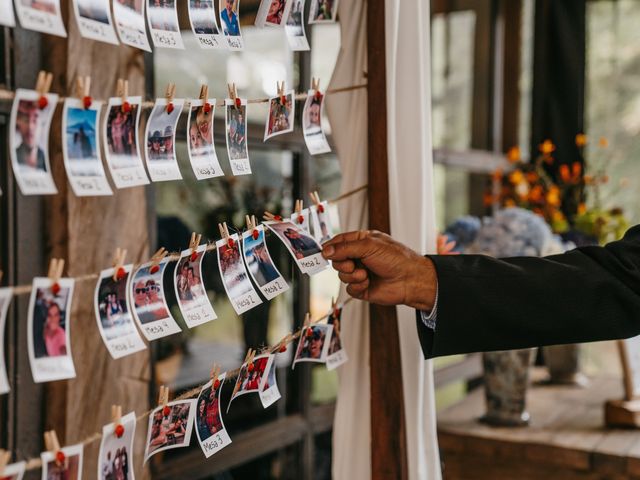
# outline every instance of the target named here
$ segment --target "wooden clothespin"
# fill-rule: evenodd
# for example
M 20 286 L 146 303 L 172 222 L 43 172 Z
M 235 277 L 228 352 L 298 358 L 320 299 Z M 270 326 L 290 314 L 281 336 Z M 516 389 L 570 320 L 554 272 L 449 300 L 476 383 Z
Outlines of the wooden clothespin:
M 255 367 L 254 366 L 255 350 L 249 348 L 247 354 L 246 353 L 244 364 L 248 365 L 247 366 L 247 370 L 248 372 L 252 372 L 253 371 Z
M 122 280 L 126 276 L 126 272 L 124 268 L 124 265 L 127 253 L 127 249 L 122 249 L 118 247 L 114 255 L 113 263 L 113 267 L 114 271 L 113 280 L 117 282 L 117 281 Z
M 262 214 L 262 219 L 268 222 L 281 222 L 283 218 L 279 215 L 274 215 L 273 213 L 269 212 L 264 212 L 263 216 Z
M 48 273 L 48 277 L 51 282 L 51 290 L 54 295 L 56 295 L 60 292 L 60 288 L 59 281 L 62 277 L 63 272 L 64 270 L 65 260 L 61 259 L 53 258 L 50 262 Z
M 314 92 L 314 97 L 318 100 L 322 99 L 322 94 L 320 91 L 320 79 L 313 76 L 311 84 L 311 88 Z
M 226 242 L 229 248 L 233 248 L 235 243 L 233 239 L 234 238 L 231 238 L 227 224 L 225 222 L 223 223 L 218 225 L 221 236 Z
M 201 234 L 197 234 L 193 231 L 190 239 L 189 248 L 191 251 L 190 261 L 193 262 L 197 261 L 198 254 L 197 250 L 201 241 L 202 236 Z
M 304 223 L 305 219 L 302 213 L 303 207 L 303 200 L 298 199 L 300 200 L 296 200 L 295 207 L 295 212 L 297 215 L 297 220 L 298 224 L 302 225 Z
M 163 414 L 166 418 L 171 412 L 170 406 L 168 408 L 169 398 L 169 388 L 164 385 L 160 386 L 159 395 L 158 405 L 163 407 Z
M 281 105 L 285 105 L 286 101 L 285 90 L 285 82 L 284 80 L 281 82 L 277 82 L 277 95 L 279 96 Z
M 279 343 L 275 351 L 282 353 L 286 352 L 287 348 L 287 345 L 292 342 L 295 338 L 293 334 L 289 333 L 279 342 Z
M 122 104 L 121 110 L 125 113 L 131 112 L 131 106 L 128 100 L 128 80 L 126 80 L 119 78 L 117 82 L 117 96 L 120 97 Z
M 150 274 L 156 274 L 159 270 L 159 263 L 168 255 L 168 251 L 162 246 L 151 258 Z
M 214 363 L 210 372 L 210 378 L 213 382 L 213 389 L 216 390 L 218 389 L 220 385 L 220 381 L 218 378 L 220 374 L 221 369 L 219 365 L 216 363 Z
M 315 191 L 310 193 L 310 196 L 312 200 L 316 206 L 317 210 L 321 213 L 324 213 L 324 207 L 322 204 L 321 200 L 317 191 Z
M 241 104 L 241 100 L 238 98 L 237 91 L 235 83 L 228 84 L 229 99 L 230 98 L 233 102 L 233 104 L 237 107 L 235 108 L 240 108 Z
M 11 453 L 2 449 L 0 449 L 0 477 L 2 477 L 5 469 L 9 463 L 11 459 Z
M 55 430 L 51 430 L 44 433 L 44 437 L 45 447 L 46 451 L 54 453 L 55 461 L 57 465 L 64 465 L 66 469 L 68 460 L 66 456 L 62 450 Z
M 248 214 L 245 217 L 247 226 L 247 230 L 251 230 L 253 239 L 256 240 L 258 239 L 260 233 L 258 229 L 257 228 L 257 223 L 256 218 L 253 214 L 250 218 Z
M 50 72 L 41 71 L 38 73 L 35 90 L 39 94 L 38 105 L 40 109 L 45 109 L 48 105 L 48 100 L 45 94 L 49 93 L 52 84 L 53 76 L 54 75 Z
M 336 300 L 332 297 L 331 301 L 332 303 L 331 311 L 333 316 L 333 317 L 337 318 L 339 314 L 340 310 L 338 306 L 338 304 Z
M 119 439 L 124 435 L 125 430 L 121 420 L 122 414 L 122 406 L 113 404 L 111 407 L 111 414 L 112 422 L 114 425 L 114 433 Z
M 167 114 L 171 114 L 173 112 L 174 108 L 173 100 L 175 95 L 176 86 L 174 82 L 170 82 L 167 86 L 165 94 L 166 102 L 167 100 L 166 110 Z
M 212 108 L 211 104 L 208 101 L 208 85 L 204 84 L 202 84 L 200 92 L 199 99 L 201 99 L 203 103 L 203 111 L 205 114 L 209 114 L 211 112 Z
M 89 109 L 92 103 L 92 99 L 90 95 L 91 77 L 87 76 L 83 77 L 79 76 L 76 79 L 76 95 L 83 103 L 84 108 Z

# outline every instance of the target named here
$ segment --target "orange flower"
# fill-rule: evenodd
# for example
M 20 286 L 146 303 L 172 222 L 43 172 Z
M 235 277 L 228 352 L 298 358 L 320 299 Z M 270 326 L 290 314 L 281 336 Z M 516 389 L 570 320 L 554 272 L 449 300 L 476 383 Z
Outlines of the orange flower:
M 559 172 L 561 180 L 565 183 L 569 183 L 571 180 L 571 176 L 568 165 L 564 164 L 561 164 L 559 168 Z
M 547 203 L 552 206 L 557 207 L 561 205 L 560 191 L 558 187 L 554 186 L 552 186 L 547 193 L 546 198 Z
M 531 202 L 538 203 L 542 201 L 543 199 L 543 189 L 541 185 L 535 185 L 531 190 L 529 194 L 529 199 Z
M 543 143 L 539 145 L 539 149 L 542 154 L 545 155 L 549 155 L 556 150 L 556 146 L 553 144 L 551 140 L 547 139 L 543 141 Z
M 587 209 L 587 207 L 585 203 L 581 203 L 578 205 L 578 209 L 577 211 L 579 215 L 582 215 L 586 213 Z
M 502 169 L 498 168 L 494 171 L 494 172 L 492 176 L 493 181 L 494 181 L 498 182 L 502 180 L 503 176 L 503 174 Z
M 574 181 L 577 181 L 582 173 L 582 164 L 579 162 L 574 162 L 572 165 L 572 176 Z
M 564 215 L 561 211 L 557 210 L 553 210 L 551 214 L 551 216 L 552 220 L 557 222 L 561 221 L 565 219 Z
M 513 199 L 509 198 L 505 200 L 505 207 L 515 207 L 516 205 L 515 201 Z
M 456 245 L 456 241 L 448 241 L 448 237 L 445 235 L 439 234 L 437 238 L 437 251 L 438 255 L 456 255 L 460 253 L 452 251 Z
M 525 181 L 526 181 L 524 176 L 521 170 L 517 169 L 516 168 L 509 176 L 509 180 L 512 184 L 517 185 Z
M 489 192 L 485 192 L 483 196 L 483 203 L 484 207 L 490 207 L 493 203 L 494 199 L 492 194 Z
M 520 161 L 521 159 L 521 155 L 520 148 L 517 146 L 513 146 L 508 150 L 507 154 L 507 158 L 510 163 L 516 163 Z
M 584 133 L 580 133 L 575 136 L 575 143 L 577 147 L 584 147 L 587 143 L 587 137 Z
M 543 212 L 539 207 L 536 207 L 532 209 L 533 213 L 539 216 L 544 217 L 544 213 Z
M 526 179 L 527 181 L 532 184 L 538 181 L 539 177 L 537 173 L 532 171 L 525 173 Z
M 599 145 L 603 148 L 607 148 L 609 145 L 609 139 L 608 141 L 606 137 L 600 137 L 600 139 L 598 141 L 598 145 Z

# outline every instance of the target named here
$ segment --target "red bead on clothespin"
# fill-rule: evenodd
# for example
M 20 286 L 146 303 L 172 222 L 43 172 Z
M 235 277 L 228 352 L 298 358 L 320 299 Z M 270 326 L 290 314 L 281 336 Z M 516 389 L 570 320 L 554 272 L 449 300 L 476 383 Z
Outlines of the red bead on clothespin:
M 216 363 L 214 363 L 210 373 L 210 379 L 211 379 L 213 383 L 212 384 L 214 390 L 217 390 L 220 386 L 221 383 L 218 377 L 220 376 L 220 366 Z
M 126 271 L 124 267 L 124 263 L 126 258 L 127 250 L 118 247 L 114 255 L 113 266 L 114 273 L 113 278 L 114 281 L 119 281 L 123 280 L 126 276 Z
M 268 221 L 274 221 L 279 222 L 283 220 L 282 216 L 278 215 L 275 215 L 267 211 L 265 211 L 263 215 L 263 220 Z
M 310 196 L 316 207 L 319 213 L 324 213 L 324 210 L 325 212 L 324 206 L 321 201 L 319 195 L 317 191 L 315 191 L 310 193 Z
M 38 105 L 39 109 L 44 109 L 48 106 L 49 102 L 45 94 L 49 93 L 52 84 L 53 76 L 52 72 L 39 71 L 37 78 L 35 91 L 39 94 Z
M 195 262 L 197 260 L 198 256 L 198 252 L 197 250 L 200 244 L 202 236 L 201 234 L 197 234 L 193 231 L 190 239 L 189 248 L 191 251 L 190 260 L 191 262 Z
M 221 238 L 225 240 L 227 245 L 229 248 L 233 248 L 235 246 L 235 242 L 233 238 L 231 236 L 227 225 L 225 221 L 224 223 L 218 225 L 221 236 Z
M 159 395 L 158 405 L 163 407 L 162 412 L 164 417 L 168 417 L 171 412 L 171 408 L 167 405 L 169 402 L 169 388 L 163 385 L 160 386 Z
M 171 114 L 173 111 L 175 107 L 174 106 L 173 101 L 175 94 L 176 87 L 175 83 L 171 82 L 170 82 L 167 87 L 165 95 L 167 103 L 166 108 L 166 110 L 167 114 Z
M 247 366 L 247 371 L 249 372 L 253 372 L 255 368 L 254 362 L 255 352 L 256 351 L 250 348 L 246 354 L 244 364 L 248 365 Z
M 149 271 L 152 275 L 158 272 L 160 268 L 159 263 L 168 255 L 168 251 L 162 246 L 151 258 L 151 265 Z
M 240 108 L 242 104 L 241 100 L 237 95 L 237 91 L 235 83 L 231 83 L 233 84 L 228 84 L 228 87 L 229 97 L 232 101 L 236 108 Z
M 338 306 L 337 302 L 332 297 L 332 314 L 334 318 L 335 318 L 339 317 L 340 313 L 340 309 Z
M 257 224 L 255 216 L 248 217 L 250 216 L 246 214 L 245 218 L 247 227 L 247 230 L 252 232 L 251 234 L 253 239 L 256 240 L 259 238 L 260 232 L 257 227 Z
M 44 437 L 45 447 L 46 451 L 53 453 L 55 461 L 58 466 L 63 466 L 67 469 L 67 459 L 65 454 L 62 450 L 55 430 L 51 430 L 44 433 Z
M 89 76 L 82 77 L 78 76 L 76 80 L 76 95 L 82 102 L 84 108 L 89 109 L 92 104 L 92 99 L 89 93 L 90 93 L 91 77 Z
M 8 451 L 1 449 L 0 450 L 0 478 L 4 478 L 4 471 L 11 459 L 11 453 Z
M 54 296 L 58 295 L 61 289 L 59 282 L 62 276 L 64 268 L 65 263 L 64 259 L 55 259 L 51 259 L 48 272 L 48 277 L 51 282 L 51 291 Z
M 131 110 L 131 106 L 128 100 L 128 80 L 118 79 L 117 84 L 117 95 L 121 100 L 121 111 L 124 113 L 129 113 Z
M 277 94 L 279 97 L 280 103 L 283 107 L 286 103 L 285 86 L 285 82 L 284 80 L 281 82 L 277 82 Z
M 277 348 L 277 352 L 282 353 L 286 352 L 287 350 L 287 345 L 293 341 L 294 337 L 291 333 L 288 333 L 280 342 L 278 347 Z
M 296 200 L 295 207 L 295 212 L 297 215 L 297 223 L 301 225 L 304 224 L 305 218 L 303 214 L 302 215 L 303 205 L 303 201 L 301 200 Z
M 310 313 L 306 313 L 304 323 L 304 329 L 305 335 L 306 337 L 310 337 L 313 335 L 313 331 L 311 327 L 311 318 Z
M 122 412 L 122 407 L 119 405 L 112 405 L 111 410 L 111 418 L 114 425 L 114 433 L 117 438 L 121 438 L 124 434 L 125 430 L 121 422 Z
M 202 107 L 204 114 L 209 114 L 212 110 L 212 106 L 210 102 L 209 104 L 208 97 L 208 87 L 205 83 L 201 87 L 199 98 L 203 103 L 203 107 Z
M 311 88 L 314 92 L 314 98 L 318 101 L 320 101 L 323 97 L 323 95 L 320 90 L 320 79 L 318 78 L 313 77 L 312 79 L 312 83 Z

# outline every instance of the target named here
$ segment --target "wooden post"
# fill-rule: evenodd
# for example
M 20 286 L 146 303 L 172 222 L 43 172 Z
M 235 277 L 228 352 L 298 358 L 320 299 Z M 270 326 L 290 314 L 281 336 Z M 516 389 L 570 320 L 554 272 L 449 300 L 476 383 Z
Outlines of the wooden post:
M 396 308 L 370 305 L 370 314 L 371 445 L 372 479 L 406 479 L 408 475 L 402 370 Z M 385 15 L 384 0 L 369 0 L 367 7 L 368 106 L 368 143 L 369 227 L 386 233 L 390 231 L 387 143 L 386 72 L 385 51 Z

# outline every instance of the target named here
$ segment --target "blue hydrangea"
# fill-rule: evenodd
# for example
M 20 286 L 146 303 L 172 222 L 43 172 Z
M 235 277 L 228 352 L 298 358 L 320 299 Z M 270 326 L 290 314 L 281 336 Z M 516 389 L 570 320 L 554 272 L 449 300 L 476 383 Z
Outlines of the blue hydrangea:
M 455 241 L 456 245 L 453 251 L 463 253 L 473 243 L 482 225 L 482 223 L 478 217 L 472 216 L 463 216 L 456 220 L 447 227 L 444 233 L 447 237 L 449 241 Z

